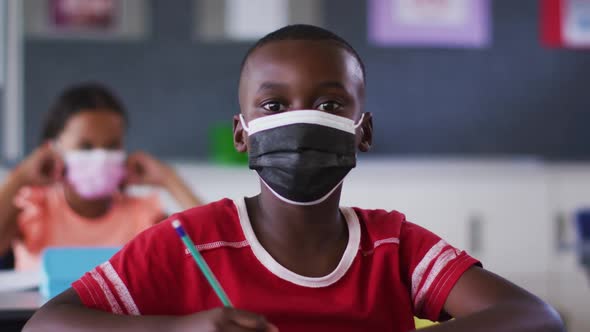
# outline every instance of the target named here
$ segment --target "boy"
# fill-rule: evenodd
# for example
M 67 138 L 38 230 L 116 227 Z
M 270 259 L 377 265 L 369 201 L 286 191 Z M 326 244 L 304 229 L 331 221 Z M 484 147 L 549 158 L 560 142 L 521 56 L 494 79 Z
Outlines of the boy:
M 143 233 L 110 260 L 84 276 L 68 290 L 45 305 L 29 322 L 27 331 L 55 328 L 60 331 L 114 329 L 152 331 L 404 331 L 414 330 L 413 315 L 435 320 L 457 319 L 434 327 L 428 331 L 563 331 L 561 320 L 550 307 L 537 298 L 505 280 L 479 267 L 479 262 L 422 228 L 409 222 L 398 212 L 341 208 L 339 202 L 343 178 L 356 164 L 356 150 L 369 151 L 372 139 L 372 115 L 363 111 L 365 72 L 360 57 L 349 44 L 331 32 L 313 26 L 295 25 L 278 30 L 261 39 L 247 54 L 242 67 L 239 90 L 241 115 L 234 117 L 234 141 L 238 151 L 248 151 L 250 166 L 261 177 L 261 194 L 234 203 L 228 199 L 181 213 Z M 171 220 L 180 220 L 195 242 L 237 309 L 219 308 L 221 304 L 171 228 Z

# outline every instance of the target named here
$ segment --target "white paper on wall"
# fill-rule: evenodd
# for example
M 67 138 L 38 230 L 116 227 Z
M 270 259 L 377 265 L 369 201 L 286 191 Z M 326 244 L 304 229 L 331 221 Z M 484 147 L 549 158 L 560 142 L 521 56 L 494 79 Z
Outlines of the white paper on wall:
M 563 26 L 562 35 L 565 43 L 570 46 L 579 47 L 590 47 L 590 0 L 566 0 L 562 2 L 562 21 Z
M 425 26 L 442 26 L 449 27 L 463 25 L 467 19 L 469 5 L 466 0 L 398 0 L 393 2 L 392 13 L 394 20 L 408 25 Z
M 288 24 L 289 20 L 289 0 L 226 0 L 226 19 L 225 21 L 227 36 L 234 39 L 258 39 L 268 33 Z

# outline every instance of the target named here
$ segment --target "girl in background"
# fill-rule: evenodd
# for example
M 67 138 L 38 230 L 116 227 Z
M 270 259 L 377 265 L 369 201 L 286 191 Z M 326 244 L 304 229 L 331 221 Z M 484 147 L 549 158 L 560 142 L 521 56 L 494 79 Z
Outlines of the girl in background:
M 157 186 L 166 189 L 183 209 L 201 205 L 200 201 L 172 168 L 146 153 L 140 152 L 126 155 L 124 141 L 129 119 L 122 104 L 107 88 L 98 84 L 83 84 L 71 87 L 63 92 L 49 111 L 42 134 L 43 143 L 15 168 L 0 187 L 0 255 L 13 247 L 16 270 L 37 269 L 41 251 L 47 246 L 121 246 L 137 234 L 165 217 L 157 192 L 141 198 L 127 195 L 123 189 L 130 184 Z

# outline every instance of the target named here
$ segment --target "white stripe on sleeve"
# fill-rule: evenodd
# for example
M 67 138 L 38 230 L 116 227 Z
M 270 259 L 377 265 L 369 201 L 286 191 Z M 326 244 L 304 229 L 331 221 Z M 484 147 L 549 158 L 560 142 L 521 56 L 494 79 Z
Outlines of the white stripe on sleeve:
M 96 269 L 92 269 L 90 273 L 93 279 L 97 282 L 104 294 L 111 308 L 112 313 L 117 314 L 124 314 L 119 304 L 110 289 L 108 285 L 101 275 L 98 273 Z
M 440 240 L 439 242 L 432 246 L 430 250 L 426 253 L 422 259 L 417 265 L 412 275 L 411 286 L 411 293 L 412 299 L 416 299 L 415 298 L 418 292 L 419 285 L 420 285 L 424 277 L 425 272 L 431 264 L 433 260 L 437 258 L 443 250 L 448 244 L 444 240 Z
M 105 275 L 108 279 L 114 286 L 117 293 L 122 302 L 125 307 L 126 311 L 131 315 L 140 315 L 140 312 L 130 293 L 128 289 L 115 270 L 111 264 L 108 261 L 100 265 L 100 267 L 103 271 Z

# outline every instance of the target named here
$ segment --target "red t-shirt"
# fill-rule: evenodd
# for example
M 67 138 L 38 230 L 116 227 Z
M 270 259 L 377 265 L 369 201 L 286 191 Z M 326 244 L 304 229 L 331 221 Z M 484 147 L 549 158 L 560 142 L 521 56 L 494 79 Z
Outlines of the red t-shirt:
M 88 307 L 119 314 L 138 315 L 184 315 L 222 306 L 220 302 L 172 227 L 171 220 L 179 219 L 233 303 L 235 307 L 264 315 L 283 332 L 296 331 L 408 331 L 414 329 L 413 316 L 434 320 L 438 320 L 450 290 L 465 271 L 478 262 L 464 252 L 454 248 L 429 231 L 407 221 L 402 213 L 352 208 L 340 208 L 348 224 L 349 242 L 336 269 L 325 277 L 305 277 L 288 270 L 273 259 L 257 240 L 250 223 L 244 200 L 235 201 L 224 199 L 217 202 L 180 213 L 140 234 L 111 259 L 83 276 L 72 285 L 84 304 Z

